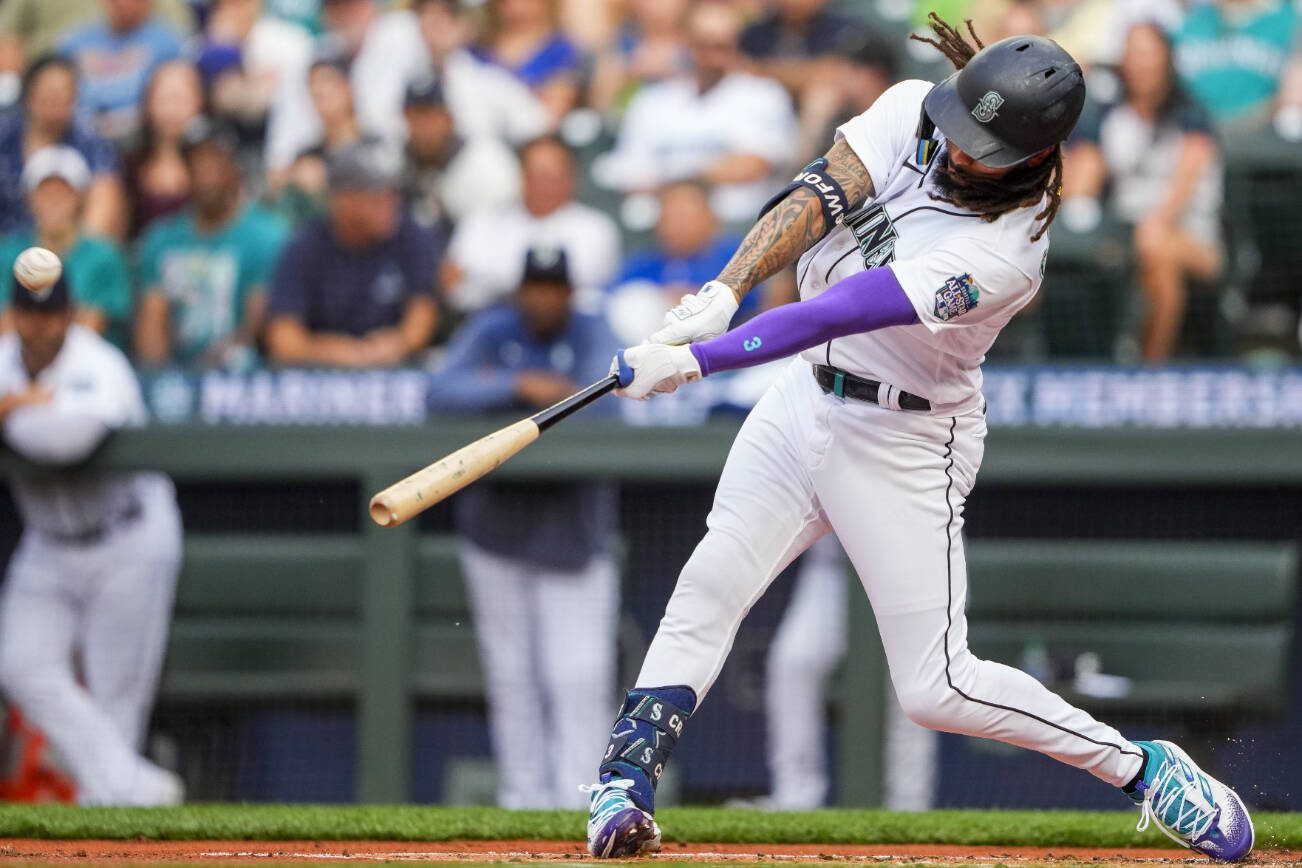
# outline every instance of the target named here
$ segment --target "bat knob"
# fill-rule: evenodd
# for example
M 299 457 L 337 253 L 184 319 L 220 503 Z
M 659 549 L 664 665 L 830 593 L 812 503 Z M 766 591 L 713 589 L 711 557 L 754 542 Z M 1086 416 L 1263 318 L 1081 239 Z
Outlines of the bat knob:
M 626 387 L 632 384 L 635 377 L 635 371 L 627 362 L 625 358 L 625 350 L 621 349 L 616 355 L 615 359 L 619 383 L 620 387 Z

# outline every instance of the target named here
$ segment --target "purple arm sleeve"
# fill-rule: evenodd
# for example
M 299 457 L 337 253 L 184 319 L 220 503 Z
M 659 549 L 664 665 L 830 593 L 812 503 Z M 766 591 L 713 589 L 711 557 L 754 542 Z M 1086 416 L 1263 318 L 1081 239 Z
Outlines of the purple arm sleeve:
M 758 315 L 737 328 L 709 341 L 691 345 L 691 350 L 700 364 L 702 375 L 757 365 L 790 356 L 831 339 L 893 326 L 914 324 L 919 321 L 915 309 L 890 268 L 880 267 L 855 274 L 835 284 L 816 298 L 783 306 Z

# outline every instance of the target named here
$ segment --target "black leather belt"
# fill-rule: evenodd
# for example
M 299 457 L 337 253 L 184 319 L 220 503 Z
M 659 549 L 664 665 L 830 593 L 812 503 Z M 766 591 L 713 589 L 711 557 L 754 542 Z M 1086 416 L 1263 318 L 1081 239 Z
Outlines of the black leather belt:
M 873 403 L 888 408 L 892 405 L 885 400 L 888 394 L 894 399 L 900 409 L 912 411 L 927 412 L 931 411 L 931 403 L 926 399 L 878 382 L 858 377 L 833 367 L 816 364 L 813 367 L 815 378 L 824 392 L 838 396 Z M 895 390 L 892 395 L 886 390 Z
M 114 528 L 134 522 L 141 517 L 143 511 L 139 502 L 133 500 L 125 509 L 115 515 L 104 524 L 73 533 L 43 532 L 44 536 L 59 544 L 77 547 L 81 547 L 95 545 L 102 541 Z

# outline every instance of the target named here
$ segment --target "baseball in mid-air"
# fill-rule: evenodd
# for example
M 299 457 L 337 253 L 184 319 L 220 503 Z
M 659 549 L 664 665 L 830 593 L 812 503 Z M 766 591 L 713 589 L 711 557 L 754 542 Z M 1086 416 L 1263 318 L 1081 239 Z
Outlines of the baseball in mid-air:
M 41 292 L 55 283 L 62 273 L 62 264 L 58 256 L 50 250 L 40 247 L 31 247 L 24 250 L 16 259 L 13 270 L 15 277 L 22 286 L 33 292 Z

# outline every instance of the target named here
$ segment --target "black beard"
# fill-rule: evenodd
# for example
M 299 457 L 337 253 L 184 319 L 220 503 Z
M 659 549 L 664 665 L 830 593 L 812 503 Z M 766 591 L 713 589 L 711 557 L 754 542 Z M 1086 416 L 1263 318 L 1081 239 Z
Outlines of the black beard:
M 993 219 L 1016 208 L 1037 204 L 1044 192 L 1042 183 L 1031 189 L 1033 180 L 1046 172 L 1048 165 L 1032 166 L 1025 164 L 1014 167 L 1009 173 L 997 178 L 987 178 L 959 169 L 950 159 L 949 151 L 946 147 L 937 157 L 932 173 L 932 182 L 935 189 L 932 198 L 942 200 Z

